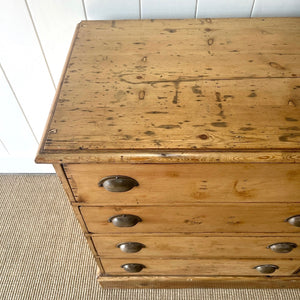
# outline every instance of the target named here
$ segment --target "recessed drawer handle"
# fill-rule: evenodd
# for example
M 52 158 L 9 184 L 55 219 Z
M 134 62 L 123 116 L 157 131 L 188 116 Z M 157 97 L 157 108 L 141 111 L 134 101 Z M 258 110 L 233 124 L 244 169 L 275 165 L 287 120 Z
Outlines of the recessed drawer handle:
M 292 225 L 298 227 L 300 227 L 300 215 L 296 215 L 291 217 L 285 220 L 287 221 L 287 222 Z
M 129 264 L 125 264 L 121 266 L 126 272 L 133 273 L 137 273 L 141 271 L 141 270 L 145 268 L 146 267 L 142 264 L 132 263 L 127 263 Z
M 134 187 L 139 185 L 137 181 L 134 179 L 130 177 L 121 175 L 112 175 L 114 176 L 109 176 L 101 179 L 98 184 L 99 187 L 104 187 L 107 191 L 114 192 L 125 192 L 130 190 Z
M 119 227 L 131 227 L 142 221 L 142 219 L 137 216 L 129 214 L 123 214 L 121 215 L 116 215 L 111 217 L 108 221 L 112 223 L 113 223 L 114 226 Z
M 278 269 L 280 268 L 276 265 L 268 264 L 264 265 L 259 265 L 253 268 L 255 269 L 261 273 L 264 274 L 270 274 L 274 272 Z
M 288 242 L 283 242 L 285 243 L 275 243 L 271 245 L 267 246 L 267 248 L 268 248 L 275 252 L 280 253 L 288 253 L 292 251 L 293 249 L 297 247 L 297 244 Z
M 120 248 L 120 250 L 126 253 L 134 253 L 138 252 L 143 248 L 145 248 L 145 245 L 141 243 L 135 242 L 124 242 L 126 243 L 121 243 L 116 246 L 119 248 Z

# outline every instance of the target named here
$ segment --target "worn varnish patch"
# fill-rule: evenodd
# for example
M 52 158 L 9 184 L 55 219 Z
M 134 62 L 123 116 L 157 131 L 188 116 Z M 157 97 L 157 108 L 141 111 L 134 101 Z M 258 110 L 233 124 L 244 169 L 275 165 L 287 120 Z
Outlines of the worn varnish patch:
M 165 151 L 170 150 L 277 150 L 285 149 L 300 150 L 300 137 L 298 131 L 300 127 L 300 81 L 299 76 L 300 62 L 298 58 L 300 38 L 300 20 L 296 18 L 270 19 L 248 19 L 173 20 L 137 21 L 116 21 L 82 22 L 78 29 L 61 86 L 56 99 L 55 110 L 50 120 L 41 151 L 48 152 L 60 150 L 71 151 L 87 151 L 134 150 L 153 149 Z M 248 40 L 240 38 L 246 35 Z
M 212 233 L 216 232 L 229 233 L 263 233 L 267 232 L 272 233 L 296 233 L 300 230 L 294 226 L 289 226 L 283 221 L 286 215 L 290 215 L 294 211 L 300 210 L 300 203 L 287 203 L 284 205 L 276 203 L 248 203 L 247 205 L 239 204 L 221 204 L 217 205 L 213 204 L 202 204 L 190 206 L 160 206 L 158 214 L 158 208 L 154 206 L 120 206 L 121 210 L 117 213 L 122 214 L 126 213 L 143 216 L 148 222 L 141 222 L 135 226 L 130 228 L 122 227 L 122 233 L 151 233 L 155 232 L 160 233 L 184 232 L 199 233 Z M 80 209 L 83 216 L 87 221 L 87 227 L 90 233 L 119 233 L 120 229 L 107 223 L 107 219 L 116 213 L 113 207 L 97 207 L 81 206 Z M 266 220 L 273 220 L 272 225 Z
M 206 257 L 219 259 L 220 257 L 233 258 L 239 257 L 240 258 L 275 259 L 282 258 L 284 259 L 289 258 L 300 259 L 300 251 L 293 251 L 290 253 L 278 253 L 271 251 L 266 246 L 274 243 L 278 243 L 282 242 L 282 237 L 268 236 L 225 236 L 202 236 L 198 233 L 185 235 L 176 233 L 174 234 L 135 234 L 135 238 L 140 242 L 148 246 L 141 251 L 135 254 L 139 258 L 147 257 L 156 258 L 182 258 L 186 259 L 188 253 L 190 258 L 202 258 Z M 93 240 L 98 253 L 104 258 L 128 258 L 128 254 L 122 252 L 116 246 L 120 240 L 130 240 L 133 236 L 129 234 L 104 234 L 106 235 L 93 236 Z M 290 242 L 297 244 L 299 239 L 296 237 L 289 237 Z M 217 263 L 214 261 L 214 265 Z
M 71 185 L 78 200 L 83 204 L 112 205 L 121 205 L 125 202 L 128 206 L 136 204 L 136 199 L 142 205 L 161 205 L 172 203 L 172 205 L 185 204 L 193 205 L 210 202 L 219 203 L 233 202 L 238 203 L 242 202 L 275 203 L 285 203 L 287 199 L 291 202 L 299 202 L 300 183 L 300 164 L 208 164 L 204 163 L 200 164 L 141 164 L 136 165 L 128 164 L 108 164 L 68 164 L 64 166 L 68 178 L 73 178 Z M 137 180 L 140 185 L 127 193 L 109 193 L 103 189 L 99 189 L 98 184 L 99 179 L 109 174 L 125 174 Z

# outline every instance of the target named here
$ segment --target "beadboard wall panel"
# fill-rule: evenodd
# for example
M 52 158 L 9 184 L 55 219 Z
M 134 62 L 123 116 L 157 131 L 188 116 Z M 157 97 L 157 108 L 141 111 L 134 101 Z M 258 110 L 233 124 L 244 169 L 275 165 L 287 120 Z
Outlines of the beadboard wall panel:
M 233 0 L 209 0 L 211 1 L 203 0 L 198 0 L 197 10 L 196 17 L 199 18 L 217 18 L 240 17 L 250 17 L 253 5 L 255 0 L 243 0 L 239 1 Z
M 15 0 L 5 1 L 1 0 L 1 7 L 6 9 L 0 9 L 0 40 L 6 43 L 1 43 L 0 52 L 0 61 L 19 101 L 30 123 L 37 140 L 41 139 L 44 124 L 50 108 L 55 91 L 37 38 L 25 2 L 21 0 Z
M 195 16 L 196 0 L 184 0 L 186 1 L 178 0 L 143 0 L 141 3 L 141 19 L 177 19 L 194 18 Z
M 102 1 L 96 0 L 85 0 L 84 2 L 85 4 L 87 15 L 88 20 L 108 20 L 129 19 L 139 19 L 140 15 L 139 0 L 100 0 Z
M 255 1 L 253 9 L 252 17 L 299 17 L 300 15 L 300 1 L 298 0 L 255 0 Z
M 20 173 L 31 172 L 35 173 L 44 172 L 53 172 L 52 166 L 44 165 L 38 165 L 34 163 L 35 150 L 38 144 L 33 135 L 24 116 L 6 79 L 1 69 L 0 72 L 0 97 L 1 101 L 0 118 L 0 140 L 1 138 L 0 149 L 1 160 L 0 167 L 0 173 Z
M 72 38 L 76 24 L 85 19 L 83 3 L 81 0 L 66 1 L 56 0 L 28 0 L 28 5 L 32 15 L 33 20 L 37 30 L 38 35 L 48 63 L 50 71 L 56 85 L 57 85 L 60 77 Z
M 8 153 L 7 149 L 6 149 L 4 144 L 2 140 L 0 138 L 0 156 L 6 156 Z

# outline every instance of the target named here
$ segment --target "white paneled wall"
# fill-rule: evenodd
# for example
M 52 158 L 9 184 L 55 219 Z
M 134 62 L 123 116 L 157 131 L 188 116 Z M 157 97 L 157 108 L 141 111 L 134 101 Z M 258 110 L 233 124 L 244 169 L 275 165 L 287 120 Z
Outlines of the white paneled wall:
M 0 173 L 15 172 L 53 172 L 53 167 L 35 164 L 34 159 L 58 82 L 75 28 L 77 23 L 84 19 L 95 20 L 123 19 L 188 18 L 243 17 L 300 16 L 300 0 L 0 0 L 0 106 Z
M 3 144 L 2 140 L 0 140 L 0 155 L 1 157 L 5 157 L 8 153 L 7 149 L 5 147 L 4 142 Z
M 82 20 L 86 19 L 83 7 L 83 3 L 82 0 L 63 1 L 61 0 L 27 0 L 27 1 L 36 29 L 43 50 L 52 76 L 56 86 L 59 80 L 69 47 L 71 42 L 76 24 Z
M 141 17 L 145 19 L 175 19 L 194 18 L 195 16 L 196 0 L 184 0 L 186 1 L 178 0 L 143 0 L 141 4 Z
M 140 19 L 140 11 L 139 0 L 100 0 L 102 1 L 96 0 L 84 0 L 87 14 L 87 18 L 90 20 L 101 20 L 124 19 Z
M 240 17 L 250 17 L 251 15 L 253 5 L 254 1 L 252 0 L 242 0 L 238 1 L 234 0 L 209 0 L 211 1 L 203 0 L 198 0 L 197 9 L 197 15 L 196 13 L 197 18 L 217 18 Z
M 298 17 L 300 16 L 299 11 L 300 13 L 300 0 L 256 0 L 254 4 L 253 10 L 252 17 Z
M 37 142 L 28 125 L 23 113 L 2 69 L 0 67 L 0 95 L 1 103 L 0 118 L 1 142 L 2 150 L 0 151 L 1 159 L 1 164 L 0 168 L 1 172 L 11 172 L 15 173 L 24 172 L 51 172 L 53 171 L 52 167 L 44 165 L 36 166 L 33 162 L 35 154 L 35 150 L 37 147 Z
M 47 68 L 29 15 L 27 10 L 26 3 L 22 0 L 9 0 L 1 4 L 2 8 L 0 11 L 0 39 L 1 43 L 0 52 L 0 62 L 13 88 L 17 98 L 30 122 L 35 138 L 40 139 L 43 130 L 41 125 L 48 113 L 51 101 L 55 91 Z

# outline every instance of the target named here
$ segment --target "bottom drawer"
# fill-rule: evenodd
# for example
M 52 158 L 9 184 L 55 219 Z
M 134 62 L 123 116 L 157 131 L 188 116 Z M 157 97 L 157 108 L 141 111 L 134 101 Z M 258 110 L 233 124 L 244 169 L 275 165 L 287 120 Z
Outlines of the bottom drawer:
M 235 260 L 225 259 L 212 260 L 206 259 L 153 259 L 107 259 L 105 258 L 101 260 L 106 275 L 158 275 L 216 275 L 220 276 L 224 275 L 233 276 L 254 276 L 263 275 L 280 276 L 299 275 L 300 260 L 276 260 L 258 259 L 254 260 L 244 259 L 233 259 Z M 269 265 L 276 266 L 274 273 L 262 273 L 254 267 L 261 266 L 266 266 Z M 144 266 L 140 271 L 137 265 Z M 127 272 L 131 270 L 136 272 Z M 262 267 L 261 267 L 261 269 L 267 269 Z

